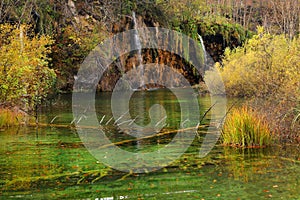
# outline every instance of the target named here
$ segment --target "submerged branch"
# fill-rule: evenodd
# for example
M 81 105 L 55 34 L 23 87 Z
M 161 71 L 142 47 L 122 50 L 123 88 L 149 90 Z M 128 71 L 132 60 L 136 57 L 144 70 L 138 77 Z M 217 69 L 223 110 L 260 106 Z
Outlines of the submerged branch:
M 15 180 L 8 181 L 4 184 L 3 189 L 8 189 L 13 188 L 13 190 L 18 190 L 29 184 L 35 183 L 42 184 L 49 181 L 53 181 L 53 185 L 57 183 L 57 181 L 61 182 L 65 182 L 68 181 L 69 183 L 72 178 L 75 181 L 71 183 L 74 184 L 80 184 L 84 182 L 85 181 L 94 182 L 101 179 L 102 178 L 108 176 L 112 170 L 112 169 L 108 168 L 107 169 L 97 170 L 84 171 L 78 172 L 80 171 L 60 174 L 54 174 L 45 176 L 29 177 L 22 177 L 14 179 Z
M 166 130 L 159 133 L 147 136 L 137 138 L 133 139 L 124 140 L 117 142 L 107 144 L 100 147 L 98 148 L 105 148 L 118 145 L 121 145 L 147 139 L 151 139 L 151 138 L 163 136 L 173 134 L 179 132 L 189 131 L 193 130 L 197 130 L 195 134 L 200 134 L 198 133 L 205 134 L 210 133 L 212 134 L 216 132 L 201 131 L 198 129 L 201 129 L 209 127 L 209 125 L 198 125 L 195 127 L 191 127 L 182 129 L 174 130 Z M 76 129 L 76 127 L 71 125 L 65 124 L 53 124 L 39 123 L 38 126 L 41 127 L 50 127 L 65 128 Z M 98 129 L 101 127 L 93 126 L 81 126 L 77 128 L 84 129 Z M 35 122 L 27 125 L 31 126 L 36 126 Z

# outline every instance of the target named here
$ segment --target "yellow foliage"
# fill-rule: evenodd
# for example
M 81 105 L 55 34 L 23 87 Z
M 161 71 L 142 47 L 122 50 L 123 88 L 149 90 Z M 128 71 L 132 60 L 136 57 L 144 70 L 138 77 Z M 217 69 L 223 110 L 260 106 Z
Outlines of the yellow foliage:
M 300 127 L 299 120 L 299 116 L 300 96 L 300 38 L 288 39 L 283 35 L 272 35 L 264 32 L 260 27 L 257 34 L 242 47 L 232 50 L 226 49 L 223 61 L 223 65 L 219 67 L 223 79 L 227 94 L 232 96 L 245 97 L 252 97 L 252 103 L 257 109 L 261 113 L 267 116 L 270 127 L 275 131 L 281 135 L 284 141 L 298 140 Z
M 227 94 L 235 96 L 262 97 L 272 96 L 273 95 L 284 92 L 297 92 L 299 95 L 300 65 L 300 39 L 296 38 L 291 41 L 287 39 L 284 35 L 271 35 L 264 32 L 262 28 L 258 28 L 258 33 L 243 46 L 232 50 L 226 49 L 223 61 L 223 66 L 220 67 L 223 80 L 226 88 Z
M 49 59 L 47 56 L 51 51 L 50 45 L 54 42 L 49 36 L 42 35 L 34 36 L 28 36 L 30 26 L 22 25 L 19 27 L 8 24 L 0 24 L 0 103 L 20 104 L 32 107 L 39 103 L 46 96 L 55 80 L 55 75 L 54 71 L 48 68 Z

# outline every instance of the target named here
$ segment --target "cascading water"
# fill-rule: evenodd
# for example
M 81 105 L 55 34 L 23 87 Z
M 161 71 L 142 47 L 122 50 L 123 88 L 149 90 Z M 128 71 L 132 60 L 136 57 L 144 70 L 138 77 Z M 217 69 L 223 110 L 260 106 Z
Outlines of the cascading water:
M 140 70 L 141 80 L 141 87 L 143 90 L 144 86 L 144 72 L 143 61 L 142 52 L 142 48 L 140 40 L 140 38 L 138 30 L 138 25 L 135 13 L 133 10 L 132 15 L 134 26 L 135 33 L 134 40 L 135 44 L 137 48 L 137 57 L 138 55 L 137 62 L 138 60 L 137 66 L 139 66 L 141 71 Z
M 207 54 L 204 44 L 202 36 L 199 34 L 198 35 L 200 42 L 203 52 L 204 60 L 204 69 L 206 67 L 207 63 Z
M 140 38 L 138 30 L 138 25 L 135 12 L 133 10 L 132 15 L 134 26 L 135 33 L 134 38 L 134 44 L 136 45 L 137 51 L 137 67 L 140 67 L 140 75 L 141 79 L 140 83 L 140 89 L 143 89 L 144 87 L 144 69 L 143 65 L 142 48 Z M 138 108 L 141 114 L 145 112 L 144 101 L 145 101 L 143 97 L 142 96 L 140 105 Z M 141 149 L 141 141 L 139 140 L 138 139 L 136 145 L 137 149 Z M 141 133 L 138 131 L 137 135 L 133 134 L 137 139 Z M 137 87 L 136 89 L 138 89 Z

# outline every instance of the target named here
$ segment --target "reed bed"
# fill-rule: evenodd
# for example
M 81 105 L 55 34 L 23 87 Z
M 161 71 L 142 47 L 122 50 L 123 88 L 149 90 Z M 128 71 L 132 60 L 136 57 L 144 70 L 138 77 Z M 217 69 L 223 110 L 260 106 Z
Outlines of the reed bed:
M 223 144 L 238 147 L 248 147 L 246 148 L 264 147 L 273 144 L 275 138 L 265 118 L 252 109 L 246 106 L 242 106 L 241 108 L 233 108 L 229 114 L 227 118 L 223 127 L 221 136 Z
M 15 111 L 5 108 L 0 108 L 0 128 L 14 126 L 19 125 L 24 118 L 24 114 L 23 114 L 19 112 Z

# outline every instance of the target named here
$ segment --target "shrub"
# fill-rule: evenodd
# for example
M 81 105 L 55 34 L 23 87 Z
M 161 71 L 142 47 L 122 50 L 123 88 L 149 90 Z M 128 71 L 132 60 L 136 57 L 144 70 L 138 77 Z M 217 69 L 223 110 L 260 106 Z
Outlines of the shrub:
M 227 95 L 231 96 L 251 98 L 252 107 L 255 107 L 257 112 L 266 117 L 272 130 L 280 133 L 280 139 L 284 142 L 291 142 L 299 140 L 300 123 L 299 116 L 300 95 L 300 38 L 288 39 L 283 35 L 274 35 L 264 32 L 263 28 L 258 27 L 258 33 L 243 46 L 232 50 L 226 49 L 222 65 L 219 67 L 225 86 Z
M 54 71 L 48 68 L 48 64 L 49 60 L 48 55 L 51 51 L 50 46 L 53 42 L 49 36 L 41 35 L 34 36 L 30 35 L 30 27 L 26 25 L 15 26 L 8 24 L 1 24 L 0 27 L 0 104 L 6 104 L 19 106 L 24 108 L 28 111 L 35 110 L 37 105 L 39 105 L 43 99 L 45 99 L 54 84 L 56 75 L 55 75 Z
M 227 92 L 228 95 L 247 97 L 268 97 L 284 93 L 292 94 L 297 91 L 299 95 L 300 65 L 300 39 L 296 38 L 292 40 L 287 39 L 284 35 L 271 35 L 264 32 L 263 28 L 258 28 L 258 33 L 243 46 L 235 49 L 234 50 L 226 49 L 221 70 L 222 75 Z
M 234 108 L 226 119 L 222 132 L 222 138 L 223 144 L 235 146 L 240 147 L 261 147 L 269 145 L 274 141 L 274 136 L 270 130 L 270 129 L 264 118 L 259 115 L 258 113 L 246 106 L 241 107 L 243 108 Z

